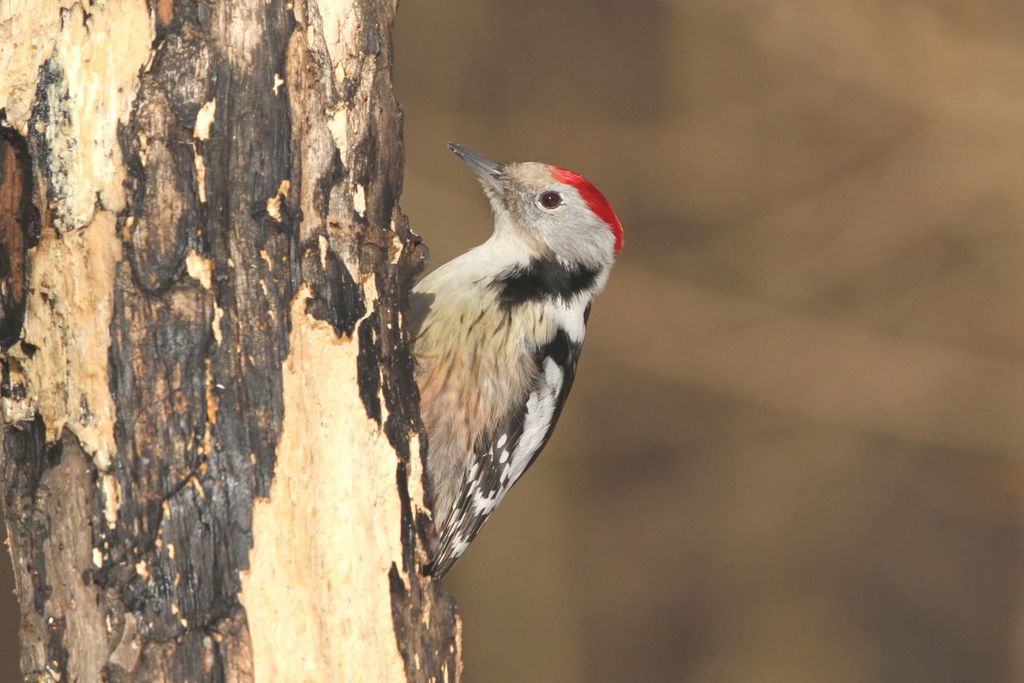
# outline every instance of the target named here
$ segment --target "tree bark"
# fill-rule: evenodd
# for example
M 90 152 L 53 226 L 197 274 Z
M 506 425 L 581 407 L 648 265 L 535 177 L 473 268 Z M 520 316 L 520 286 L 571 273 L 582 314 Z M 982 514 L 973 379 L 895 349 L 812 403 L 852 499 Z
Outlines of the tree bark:
M 391 82 L 393 0 L 7 0 L 0 10 L 0 261 L 0 316 L 3 501 L 22 617 L 22 669 L 27 680 L 96 681 L 440 681 L 460 678 L 460 623 L 452 600 L 421 573 L 430 523 L 424 494 L 423 435 L 403 314 L 414 275 L 422 267 L 423 249 L 398 208 L 403 162 L 400 113 Z

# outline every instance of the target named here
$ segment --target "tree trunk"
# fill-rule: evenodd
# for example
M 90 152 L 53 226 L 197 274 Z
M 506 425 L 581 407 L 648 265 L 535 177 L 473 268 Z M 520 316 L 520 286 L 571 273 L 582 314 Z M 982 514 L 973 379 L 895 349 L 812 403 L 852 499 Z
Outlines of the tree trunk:
M 22 615 L 22 670 L 28 680 L 95 681 L 456 681 L 460 674 L 460 624 L 451 599 L 421 574 L 430 520 L 424 500 L 422 428 L 402 312 L 424 252 L 398 207 L 402 170 L 401 115 L 391 84 L 393 0 L 7 0 L 0 9 L 0 313 L 3 499 Z

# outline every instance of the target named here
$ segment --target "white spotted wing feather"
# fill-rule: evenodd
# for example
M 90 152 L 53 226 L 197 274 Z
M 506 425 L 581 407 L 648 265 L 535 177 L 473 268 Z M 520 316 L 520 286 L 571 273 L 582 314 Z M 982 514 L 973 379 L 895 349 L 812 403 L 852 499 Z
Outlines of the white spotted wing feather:
M 444 516 L 430 572 L 436 576 L 443 576 L 465 551 L 483 525 L 511 488 L 532 464 L 550 436 L 572 383 L 579 346 L 568 342 L 564 333 L 560 333 L 548 348 L 536 356 L 537 366 L 536 379 L 525 398 L 503 422 L 490 441 L 475 449 L 470 466 L 463 477 L 450 513 Z M 558 349 L 549 348 L 557 343 Z

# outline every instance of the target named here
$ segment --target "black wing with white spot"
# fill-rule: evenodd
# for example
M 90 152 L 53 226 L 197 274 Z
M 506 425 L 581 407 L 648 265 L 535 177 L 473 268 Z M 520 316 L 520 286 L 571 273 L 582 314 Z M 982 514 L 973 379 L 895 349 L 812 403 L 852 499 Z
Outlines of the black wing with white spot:
M 537 380 L 523 403 L 510 414 L 496 432 L 490 443 L 482 444 L 476 449 L 472 464 L 465 474 L 454 508 L 445 521 L 444 529 L 440 529 L 433 561 L 426 571 L 440 579 L 461 556 L 507 492 L 532 464 L 551 436 L 573 382 L 582 344 L 572 341 L 564 330 L 559 329 L 553 340 L 535 355 L 538 373 Z

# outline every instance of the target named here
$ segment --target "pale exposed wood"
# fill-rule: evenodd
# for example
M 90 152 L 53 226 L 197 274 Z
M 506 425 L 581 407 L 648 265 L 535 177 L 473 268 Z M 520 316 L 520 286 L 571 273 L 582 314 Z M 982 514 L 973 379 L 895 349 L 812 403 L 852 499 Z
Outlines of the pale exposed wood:
M 392 449 L 376 423 L 366 415 L 356 387 L 358 332 L 351 338 L 337 338 L 329 325 L 306 315 L 304 302 L 310 291 L 301 288 L 293 301 L 290 352 L 284 367 L 284 424 L 270 497 L 256 502 L 250 568 L 242 574 L 241 600 L 249 618 L 257 680 L 358 680 L 375 681 L 400 680 L 405 676 L 391 621 L 389 573 L 392 563 L 401 563 L 401 509 L 393 488 L 396 468 Z
M 115 264 L 121 257 L 121 242 L 117 238 L 114 214 L 101 210 L 88 227 L 59 237 L 51 230 L 45 230 L 33 254 L 26 317 L 21 338 L 38 349 L 30 356 L 18 346 L 8 352 L 24 370 L 28 397 L 22 402 L 5 399 L 7 408 L 23 418 L 38 411 L 47 426 L 46 441 L 56 442 L 65 426 L 77 436 L 100 470 L 107 470 L 114 450 L 114 407 L 109 388 L 107 350 L 109 346 Z
M 88 14 L 81 3 L 59 2 L 0 3 L 0 64 L 5 64 L 0 95 L 0 107 L 7 107 L 7 120 L 24 134 L 28 132 L 30 108 L 44 104 L 54 110 L 54 115 L 35 122 L 39 136 L 53 152 L 46 174 L 47 187 L 58 200 L 47 203 L 53 225 L 60 230 L 88 226 L 98 202 L 115 213 L 124 207 L 125 168 L 118 149 L 117 125 L 126 121 L 137 86 L 138 73 L 150 57 L 153 32 L 151 16 L 144 0 L 120 0 L 91 8 Z M 5 30 L 10 32 L 10 39 L 2 37 Z

